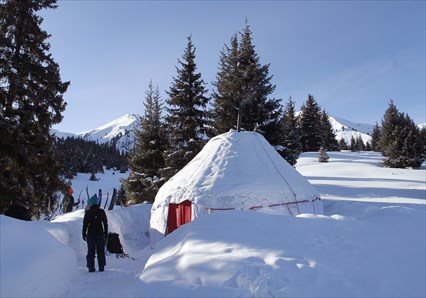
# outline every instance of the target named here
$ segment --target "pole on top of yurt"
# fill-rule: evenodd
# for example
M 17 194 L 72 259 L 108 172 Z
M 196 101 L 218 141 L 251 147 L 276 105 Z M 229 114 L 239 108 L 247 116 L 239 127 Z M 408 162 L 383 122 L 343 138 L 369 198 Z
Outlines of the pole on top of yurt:
M 254 93 L 250 92 L 250 93 L 245 99 L 241 101 L 238 108 L 237 121 L 237 132 L 240 132 L 241 128 L 242 109 L 242 108 L 251 102 L 254 97 Z

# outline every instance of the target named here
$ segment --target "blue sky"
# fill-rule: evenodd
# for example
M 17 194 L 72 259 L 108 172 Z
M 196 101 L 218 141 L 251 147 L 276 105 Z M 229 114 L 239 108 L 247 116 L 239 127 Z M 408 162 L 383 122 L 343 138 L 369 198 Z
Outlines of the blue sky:
M 234 33 L 242 29 L 246 16 L 251 26 L 255 46 L 262 62 L 271 64 L 270 70 L 277 88 L 273 96 L 285 100 L 291 95 L 296 102 L 297 108 L 306 100 L 308 93 L 313 94 L 323 108 L 333 115 L 357 122 L 373 123 L 380 120 L 389 100 L 393 99 L 400 110 L 409 114 L 417 123 L 426 122 L 425 89 L 425 2 L 421 1 L 345 1 L 230 1 L 59 1 L 59 9 L 42 12 L 45 20 L 42 27 L 51 34 L 51 52 L 60 66 L 63 80 L 71 80 L 71 85 L 65 97 L 68 103 L 63 122 L 54 127 L 63 131 L 76 132 L 91 129 L 128 113 L 142 114 L 144 92 L 150 79 L 159 86 L 164 100 L 175 70 L 176 61 L 183 53 L 187 36 L 191 33 L 196 47 L 198 69 L 211 92 L 211 82 L 215 79 L 220 51 Z

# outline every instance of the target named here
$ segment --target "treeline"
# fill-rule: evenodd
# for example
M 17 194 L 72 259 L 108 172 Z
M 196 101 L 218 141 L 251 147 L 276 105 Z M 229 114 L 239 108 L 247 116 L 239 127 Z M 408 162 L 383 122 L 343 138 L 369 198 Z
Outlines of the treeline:
M 107 170 L 114 168 L 122 172 L 126 172 L 128 168 L 127 155 L 125 152 L 120 152 L 116 146 L 116 140 L 100 144 L 94 141 L 88 140 L 81 138 L 67 137 L 69 138 L 57 138 L 55 142 L 55 150 L 57 158 L 61 167 L 61 174 L 68 179 L 72 179 L 78 172 L 83 173 L 103 173 L 105 166 Z
M 201 150 L 210 137 L 236 128 L 238 110 L 241 110 L 241 130 L 257 131 L 265 137 L 289 163 L 294 164 L 302 151 L 318 151 L 321 146 L 330 150 L 338 150 L 338 145 L 327 114 L 310 94 L 302 107 L 300 115 L 296 116 L 294 102 L 290 97 L 283 111 L 281 99 L 270 98 L 276 86 L 271 82 L 272 76 L 269 72 L 269 64 L 262 64 L 253 44 L 250 26 L 246 23 L 241 33 L 232 36 L 229 44 L 221 51 L 218 71 L 211 96 L 207 95 L 206 85 L 197 69 L 195 49 L 190 35 L 182 58 L 178 60 L 177 72 L 167 93 L 165 104 L 161 101 L 158 88 L 150 82 L 144 100 L 145 112 L 139 121 L 140 125 L 136 131 L 135 147 L 130 156 L 131 174 L 124 184 L 129 203 L 136 203 L 144 200 L 153 201 L 160 186 L 181 169 Z

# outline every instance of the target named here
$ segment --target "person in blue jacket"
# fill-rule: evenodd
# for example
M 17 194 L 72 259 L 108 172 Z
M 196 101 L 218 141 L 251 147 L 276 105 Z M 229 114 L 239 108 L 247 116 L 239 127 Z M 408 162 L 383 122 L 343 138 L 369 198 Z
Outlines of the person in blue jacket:
M 85 212 L 83 221 L 83 225 L 82 236 L 84 241 L 87 241 L 88 251 L 86 259 L 87 259 L 87 265 L 89 272 L 95 272 L 95 253 L 96 251 L 98 261 L 99 271 L 103 272 L 106 265 L 105 250 L 105 242 L 108 235 L 108 222 L 106 214 L 104 210 L 99 207 L 97 198 L 94 196 L 89 199 L 88 205 L 91 207 Z

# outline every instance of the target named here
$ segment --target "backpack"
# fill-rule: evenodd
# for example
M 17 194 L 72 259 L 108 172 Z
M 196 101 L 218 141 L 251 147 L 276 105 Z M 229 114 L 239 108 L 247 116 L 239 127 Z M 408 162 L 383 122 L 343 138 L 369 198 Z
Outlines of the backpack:
M 123 248 L 120 241 L 118 233 L 108 233 L 107 245 L 107 249 L 110 253 L 123 254 L 124 254 Z

